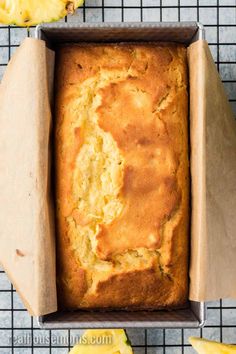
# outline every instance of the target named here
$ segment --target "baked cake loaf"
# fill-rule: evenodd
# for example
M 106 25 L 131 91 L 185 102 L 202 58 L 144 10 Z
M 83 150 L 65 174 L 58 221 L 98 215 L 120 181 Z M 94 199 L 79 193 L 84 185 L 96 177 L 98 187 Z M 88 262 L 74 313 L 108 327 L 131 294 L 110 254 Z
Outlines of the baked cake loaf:
M 73 309 L 82 308 L 111 308 L 152 309 L 181 306 L 186 303 L 188 295 L 188 250 L 189 192 L 187 67 L 186 50 L 183 46 L 169 43 L 129 44 L 96 44 L 66 45 L 57 50 L 56 75 L 55 129 L 56 169 L 57 266 L 58 296 L 60 307 Z

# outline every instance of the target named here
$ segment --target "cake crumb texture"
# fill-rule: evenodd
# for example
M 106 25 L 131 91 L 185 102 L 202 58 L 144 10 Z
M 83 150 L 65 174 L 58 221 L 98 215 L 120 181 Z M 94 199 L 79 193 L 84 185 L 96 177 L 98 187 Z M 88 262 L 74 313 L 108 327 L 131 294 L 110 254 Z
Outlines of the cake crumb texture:
M 152 309 L 176 307 L 186 303 L 188 295 L 188 250 L 189 204 L 188 121 L 187 69 L 186 49 L 181 45 L 166 43 L 157 43 L 131 44 L 94 44 L 66 45 L 58 49 L 56 55 L 55 144 L 57 252 L 57 276 L 59 307 L 72 309 L 83 308 L 111 308 Z

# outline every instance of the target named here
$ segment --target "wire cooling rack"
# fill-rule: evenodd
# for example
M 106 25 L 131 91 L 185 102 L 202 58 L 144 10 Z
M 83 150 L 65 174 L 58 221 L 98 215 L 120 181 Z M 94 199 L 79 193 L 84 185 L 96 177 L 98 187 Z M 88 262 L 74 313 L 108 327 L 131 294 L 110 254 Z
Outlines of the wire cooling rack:
M 228 94 L 229 100 L 236 113 L 236 0 L 86 0 L 84 5 L 75 16 L 66 18 L 67 22 L 133 21 L 200 21 L 205 25 L 207 38 L 215 61 Z M 45 354 L 49 353 L 60 354 L 66 354 L 73 343 L 73 338 L 82 332 L 78 330 L 40 330 L 35 320 L 29 316 L 3 270 L 0 270 L 0 354 L 19 354 L 38 353 Z M 194 353 L 187 340 L 190 335 L 203 336 L 210 339 L 233 343 L 236 343 L 236 301 L 230 300 L 224 300 L 209 303 L 207 311 L 207 325 L 202 329 L 151 329 L 147 330 L 143 329 L 128 330 L 127 333 L 131 341 L 136 354 L 165 354 Z M 34 35 L 34 28 L 28 30 L 17 27 L 0 26 L 0 79 L 3 74 L 6 66 L 11 56 L 24 37 Z

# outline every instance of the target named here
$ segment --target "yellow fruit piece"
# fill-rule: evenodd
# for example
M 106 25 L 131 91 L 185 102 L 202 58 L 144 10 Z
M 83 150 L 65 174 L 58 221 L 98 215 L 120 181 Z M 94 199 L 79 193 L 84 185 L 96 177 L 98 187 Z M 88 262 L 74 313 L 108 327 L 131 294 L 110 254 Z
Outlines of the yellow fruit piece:
M 197 353 L 202 354 L 235 354 L 236 352 L 236 345 L 230 345 L 208 340 L 202 338 L 194 337 L 189 337 L 189 341 L 190 343 L 197 352 Z
M 99 329 L 101 330 L 89 330 L 85 331 L 82 337 L 80 337 L 79 343 L 71 350 L 69 354 L 133 354 L 132 348 L 130 346 L 124 330 L 120 329 L 103 329 L 105 330 Z
M 4 0 L 0 0 L 0 24 L 14 24 L 20 26 L 29 26 L 36 25 L 43 22 L 49 22 L 56 21 L 62 18 L 68 14 L 73 13 L 77 7 L 83 4 L 83 0 L 70 0 L 72 1 L 64 0 Z

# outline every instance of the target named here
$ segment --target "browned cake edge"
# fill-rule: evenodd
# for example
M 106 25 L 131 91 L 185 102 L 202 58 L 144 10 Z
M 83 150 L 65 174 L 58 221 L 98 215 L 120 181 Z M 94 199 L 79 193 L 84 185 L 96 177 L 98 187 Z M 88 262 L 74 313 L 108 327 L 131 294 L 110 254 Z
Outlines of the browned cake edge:
M 56 128 L 55 144 L 56 148 L 56 196 L 60 201 L 57 208 L 57 273 L 59 302 L 61 307 L 74 309 L 79 308 L 118 308 L 141 309 L 155 309 L 179 307 L 186 303 L 188 296 L 188 238 L 189 216 L 189 174 L 187 137 L 188 133 L 187 120 L 188 113 L 187 104 L 187 89 L 183 90 L 173 99 L 175 104 L 181 112 L 181 116 L 184 136 L 181 137 L 180 142 L 183 151 L 178 170 L 178 186 L 182 193 L 181 206 L 181 219 L 174 229 L 170 243 L 171 261 L 169 265 L 169 275 L 165 276 L 160 269 L 156 271 L 157 264 L 153 264 L 147 269 L 141 271 L 133 270 L 127 273 L 111 275 L 105 282 L 98 283 L 97 292 L 93 294 L 83 304 L 83 299 L 88 288 L 85 270 L 79 266 L 71 246 L 65 214 L 66 206 L 62 203 L 69 204 L 71 199 L 65 184 L 70 184 L 71 172 L 68 168 L 72 162 L 73 154 L 79 151 L 80 145 L 70 147 L 66 152 L 61 150 L 62 142 L 68 140 L 68 136 L 61 131 L 61 125 L 63 121 L 65 106 L 69 107 L 69 101 L 63 101 L 65 91 L 70 90 L 70 79 L 74 80 L 76 84 L 80 82 L 76 75 L 76 60 L 80 46 L 66 46 L 57 51 L 56 82 L 56 102 L 55 106 Z M 175 52 L 177 47 L 181 49 L 181 55 L 185 58 L 186 54 L 182 46 L 178 46 L 171 44 L 154 43 L 150 44 L 124 45 L 122 50 L 129 56 L 130 52 L 130 47 L 137 48 L 141 46 L 148 51 L 151 46 L 172 48 Z M 88 48 L 96 48 L 96 52 L 104 46 L 89 45 Z M 187 87 L 187 72 L 186 59 L 184 59 L 186 74 L 184 80 Z M 88 69 L 86 76 L 93 75 L 93 69 Z M 97 65 L 101 64 L 98 54 Z M 86 57 L 89 62 L 91 53 Z

